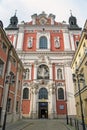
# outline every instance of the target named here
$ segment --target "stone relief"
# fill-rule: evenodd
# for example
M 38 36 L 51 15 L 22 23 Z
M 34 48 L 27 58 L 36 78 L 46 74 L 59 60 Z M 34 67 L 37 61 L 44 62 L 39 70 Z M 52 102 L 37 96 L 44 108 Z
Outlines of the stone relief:
M 33 38 L 31 37 L 29 37 L 28 42 L 28 48 L 32 48 L 33 44 Z
M 59 48 L 60 46 L 60 41 L 59 37 L 56 37 L 54 38 L 55 48 Z
M 49 79 L 49 70 L 48 66 L 47 66 L 43 64 L 39 66 L 37 70 L 37 78 L 40 79 Z

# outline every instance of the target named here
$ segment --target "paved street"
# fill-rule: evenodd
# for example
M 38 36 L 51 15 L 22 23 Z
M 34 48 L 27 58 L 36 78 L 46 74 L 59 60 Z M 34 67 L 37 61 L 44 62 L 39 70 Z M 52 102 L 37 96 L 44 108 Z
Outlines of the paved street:
M 17 122 L 13 124 L 7 124 L 6 129 L 7 130 L 75 130 L 73 129 L 72 129 L 68 126 L 66 125 L 62 122 L 58 120 L 48 120 L 42 119 L 44 120 L 22 120 Z M 1 130 L 1 127 L 0 129 Z

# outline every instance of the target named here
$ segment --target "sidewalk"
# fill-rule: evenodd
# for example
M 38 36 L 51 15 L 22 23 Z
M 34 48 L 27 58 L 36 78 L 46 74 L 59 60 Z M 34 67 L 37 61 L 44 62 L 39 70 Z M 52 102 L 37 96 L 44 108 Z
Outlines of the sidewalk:
M 59 129 L 64 130 L 75 130 L 73 126 L 72 128 L 71 126 L 66 124 L 65 122 L 58 119 L 54 120 L 56 119 L 51 120 L 47 119 L 45 120 L 44 118 L 43 120 L 41 119 L 33 120 L 27 119 L 23 119 L 14 123 L 10 123 L 6 124 L 6 129 L 4 130 L 61 130 Z M 2 128 L 0 128 L 0 130 L 2 130 Z
M 67 130 L 75 130 L 75 127 L 69 125 L 69 123 L 67 126 L 67 122 L 64 120 L 63 119 L 61 120 L 57 119 L 64 124 L 66 126 Z

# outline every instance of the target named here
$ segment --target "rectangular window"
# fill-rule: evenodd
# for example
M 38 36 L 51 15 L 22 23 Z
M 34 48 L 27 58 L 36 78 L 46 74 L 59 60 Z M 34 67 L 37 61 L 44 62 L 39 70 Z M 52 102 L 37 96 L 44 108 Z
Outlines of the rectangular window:
M 21 83 L 19 79 L 18 81 L 18 89 L 19 91 L 21 87 Z
M 2 76 L 3 75 L 4 63 L 0 58 L 0 76 Z
M 11 98 L 8 98 L 7 103 L 7 112 L 11 112 Z
M 2 48 L 5 53 L 6 53 L 7 49 L 7 47 L 3 41 L 2 46 Z
M 64 110 L 64 105 L 60 105 L 59 108 L 60 110 Z
M 79 41 L 76 41 L 76 49 L 78 47 L 79 43 Z
M 12 85 L 14 85 L 16 80 L 16 77 L 13 72 L 10 72 L 10 78 L 11 76 L 10 83 Z
M 16 105 L 16 112 L 20 111 L 19 110 L 19 102 L 17 100 Z
M 16 61 L 14 57 L 12 57 L 12 63 L 15 67 L 16 65 Z

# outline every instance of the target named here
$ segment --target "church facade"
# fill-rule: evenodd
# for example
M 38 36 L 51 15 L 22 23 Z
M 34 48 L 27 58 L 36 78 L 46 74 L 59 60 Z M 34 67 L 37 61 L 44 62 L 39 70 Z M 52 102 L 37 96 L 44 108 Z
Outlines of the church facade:
M 71 63 L 75 50 L 78 45 L 78 44 L 80 37 L 81 29 L 77 24 L 77 22 L 76 17 L 72 16 L 72 13 L 69 19 L 69 25 L 64 22 L 56 22 L 55 19 L 55 15 L 51 14 L 47 15 L 44 11 L 40 14 L 33 14 L 31 17 L 31 21 L 27 22 L 22 22 L 18 25 L 18 20 L 16 16 L 16 14 L 10 19 L 10 23 L 6 30 L 7 35 L 17 52 L 24 65 L 25 70 L 23 84 L 22 82 L 23 87 L 22 106 L 22 116 L 35 119 L 36 118 L 47 118 L 51 119 L 53 118 L 57 118 L 61 116 L 71 115 L 76 115 L 75 105 L 74 94 L 74 89 L 72 79 Z

